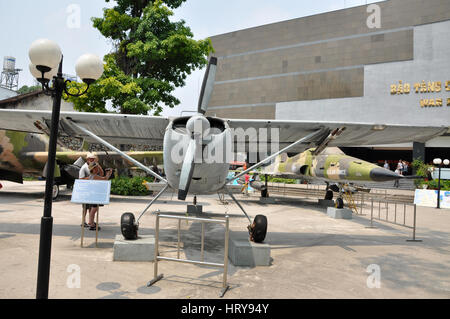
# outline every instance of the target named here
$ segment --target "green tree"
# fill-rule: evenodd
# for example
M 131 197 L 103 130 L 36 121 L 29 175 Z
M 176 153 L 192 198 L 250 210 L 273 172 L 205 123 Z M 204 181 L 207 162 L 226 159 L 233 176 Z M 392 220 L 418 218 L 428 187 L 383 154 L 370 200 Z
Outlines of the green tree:
M 76 110 L 91 112 L 107 112 L 106 108 L 108 104 L 114 111 L 126 114 L 148 114 L 150 110 L 157 116 L 162 110 L 162 104 L 172 108 L 181 102 L 172 94 L 175 88 L 183 86 L 188 75 L 197 68 L 201 68 L 207 64 L 207 57 L 213 50 L 210 39 L 194 40 L 192 32 L 183 20 L 176 22 L 169 20 L 173 13 L 170 8 L 174 9 L 179 7 L 185 0 L 116 0 L 116 6 L 110 9 L 104 9 L 103 18 L 92 18 L 93 24 L 104 36 L 112 41 L 114 47 L 113 52 L 104 56 L 105 70 L 103 75 L 96 83 L 92 85 L 87 94 L 79 98 L 64 97 L 72 102 Z M 71 85 L 73 91 L 84 88 L 85 84 L 75 83 Z
M 30 86 L 24 85 L 18 90 L 17 91 L 18 95 L 25 94 L 37 91 L 41 91 L 42 89 L 41 85 Z

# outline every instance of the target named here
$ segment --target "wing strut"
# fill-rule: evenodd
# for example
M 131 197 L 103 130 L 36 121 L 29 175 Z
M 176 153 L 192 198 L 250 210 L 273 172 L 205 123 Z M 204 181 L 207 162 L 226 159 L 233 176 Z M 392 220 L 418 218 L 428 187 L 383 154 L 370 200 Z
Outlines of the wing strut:
M 337 128 L 330 133 L 322 142 L 318 145 L 313 153 L 313 155 L 318 155 L 327 147 L 329 143 L 341 134 L 346 128 L 345 126 L 343 127 Z
M 250 171 L 255 169 L 261 166 L 265 163 L 271 160 L 276 157 L 280 154 L 286 152 L 293 147 L 297 146 L 298 144 L 310 142 L 319 136 L 323 135 L 329 131 L 327 128 L 322 128 L 302 138 L 291 144 L 279 151 L 267 157 L 266 158 L 247 169 L 243 171 L 237 175 L 232 177 L 233 178 L 228 178 L 226 184 L 244 175 Z
M 88 130 L 84 128 L 72 121 L 71 122 L 72 126 L 73 125 L 81 131 L 90 136 L 97 141 L 108 148 L 116 152 L 120 155 L 136 165 L 151 175 L 159 180 L 168 184 L 168 181 L 138 161 L 134 159 L 125 153 L 121 151 L 112 145 Z

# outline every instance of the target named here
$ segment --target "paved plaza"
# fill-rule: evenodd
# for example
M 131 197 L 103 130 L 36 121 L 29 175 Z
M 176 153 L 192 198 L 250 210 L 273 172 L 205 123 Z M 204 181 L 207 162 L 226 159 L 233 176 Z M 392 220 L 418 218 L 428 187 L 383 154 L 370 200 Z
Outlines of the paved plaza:
M 268 219 L 268 233 L 265 241 L 271 247 L 271 262 L 269 266 L 236 267 L 230 261 L 228 271 L 228 283 L 230 288 L 223 298 L 246 299 L 274 298 L 450 298 L 450 210 L 421 207 L 417 208 L 417 238 L 423 242 L 407 242 L 412 236 L 412 230 L 388 223 L 374 222 L 375 228 L 366 228 L 370 223 L 370 211 L 366 209 L 363 216 L 355 215 L 349 220 L 329 218 L 325 208 L 317 205 L 317 200 L 307 199 L 288 200 L 264 205 L 256 195 L 248 197 L 238 196 L 251 218 L 263 213 Z M 100 227 L 98 248 L 95 244 L 95 232 L 85 230 L 84 248 L 80 247 L 81 206 L 70 202 L 70 192 L 64 191 L 61 197 L 53 203 L 53 235 L 49 298 L 85 299 L 110 298 L 144 299 L 149 298 L 218 298 L 222 285 L 222 269 L 164 261 L 159 262 L 159 271 L 165 277 L 150 288 L 145 284 L 153 278 L 153 262 L 113 262 L 113 246 L 116 235 L 120 233 L 120 216 L 125 212 L 131 212 L 138 216 L 152 197 L 135 197 L 111 196 L 111 204 L 100 208 Z M 0 298 L 35 298 L 39 241 L 40 221 L 43 211 L 44 182 L 26 182 L 22 185 L 2 181 L 3 187 L 0 192 Z M 246 232 L 247 220 L 232 200 L 226 197 L 226 205 L 216 195 L 198 197 L 206 217 L 221 218 L 227 213 L 230 217 L 230 230 L 237 232 Z M 201 223 L 182 221 L 181 257 L 197 261 L 200 257 Z M 224 225 L 206 224 L 205 235 L 205 261 L 223 263 L 224 239 Z M 161 220 L 161 256 L 176 255 L 177 221 Z M 176 195 L 167 192 L 150 210 L 184 214 L 187 204 L 177 200 Z M 149 212 L 141 219 L 139 235 L 154 235 L 155 217 Z M 186 202 L 193 202 L 189 196 Z

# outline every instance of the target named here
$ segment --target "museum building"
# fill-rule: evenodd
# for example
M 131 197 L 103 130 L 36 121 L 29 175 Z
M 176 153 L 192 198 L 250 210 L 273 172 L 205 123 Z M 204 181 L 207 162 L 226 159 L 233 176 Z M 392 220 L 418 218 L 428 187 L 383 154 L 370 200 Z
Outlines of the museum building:
M 211 37 L 218 63 L 214 89 L 208 108 L 208 115 L 226 118 L 249 118 L 288 120 L 332 121 L 450 127 L 450 0 L 390 0 L 236 31 Z M 445 134 L 424 143 L 412 142 L 404 144 L 344 148 L 347 154 L 373 161 L 422 158 L 428 163 L 435 157 L 450 158 L 450 134 Z

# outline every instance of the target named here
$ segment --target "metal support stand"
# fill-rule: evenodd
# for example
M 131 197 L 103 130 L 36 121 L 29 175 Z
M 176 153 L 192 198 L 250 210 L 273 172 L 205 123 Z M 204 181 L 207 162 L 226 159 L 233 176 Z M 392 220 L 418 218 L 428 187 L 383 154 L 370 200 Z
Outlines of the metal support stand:
M 126 159 L 145 171 L 157 179 L 164 182 L 168 184 L 168 181 L 141 163 L 115 147 L 111 144 L 96 135 L 88 130 L 72 121 L 70 121 L 70 125 L 73 125 L 84 133 L 90 136 L 97 141 L 106 147 L 118 153 L 118 154 Z
M 84 215 L 85 208 L 85 204 L 82 204 L 82 213 L 81 232 L 81 245 L 80 245 L 83 249 L 84 237 L 84 226 L 86 218 L 85 213 Z M 98 247 L 98 237 L 99 213 L 100 207 L 98 207 L 96 215 L 96 238 L 95 242 L 97 249 Z M 88 212 L 87 210 L 86 215 Z
M 169 184 L 166 184 L 163 188 L 151 201 L 140 215 L 136 221 L 137 225 L 138 224 L 140 219 L 150 207 L 167 189 L 169 186 Z
M 242 211 L 248 219 L 250 223 L 251 226 L 252 222 L 248 215 L 240 204 L 236 199 L 233 194 L 232 195 L 231 190 L 230 192 L 226 186 L 224 188 L 227 192 L 228 194 L 238 206 Z
M 163 278 L 163 274 L 158 274 L 158 261 L 162 260 L 179 262 L 199 265 L 203 265 L 222 268 L 224 269 L 222 288 L 219 296 L 223 297 L 229 287 L 227 283 L 228 261 L 229 233 L 229 216 L 225 215 L 225 220 L 199 218 L 179 216 L 163 215 L 156 211 L 155 241 L 154 258 L 154 278 L 150 280 L 147 284 L 148 287 L 152 285 Z M 197 261 L 182 259 L 180 259 L 180 242 L 181 234 L 180 236 L 181 220 L 202 222 L 201 247 L 201 261 Z M 205 233 L 204 222 L 213 223 L 225 223 L 224 263 L 222 264 L 207 262 L 204 261 L 204 245 Z M 174 219 L 178 219 L 178 227 L 177 258 L 163 257 L 159 255 L 159 242 L 160 222 L 160 218 Z

